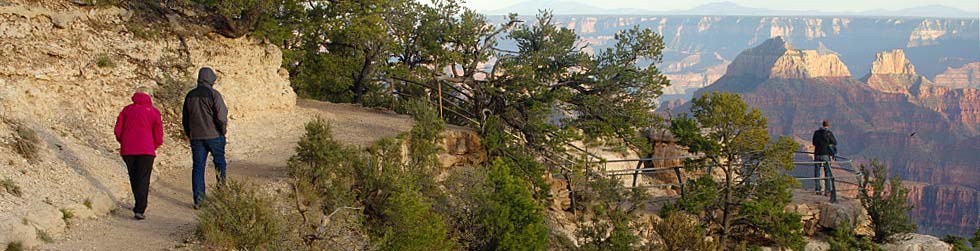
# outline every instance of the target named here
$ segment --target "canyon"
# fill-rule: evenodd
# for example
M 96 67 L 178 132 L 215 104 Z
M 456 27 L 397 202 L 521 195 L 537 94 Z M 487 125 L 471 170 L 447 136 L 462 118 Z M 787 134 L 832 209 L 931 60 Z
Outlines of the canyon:
M 716 91 L 739 93 L 748 104 L 761 110 L 769 119 L 770 135 L 790 135 L 804 146 L 809 146 L 809 137 L 823 119 L 830 120 L 837 136 L 841 155 L 864 164 L 875 158 L 888 166 L 891 174 L 902 178 L 910 189 L 909 199 L 915 207 L 911 214 L 922 232 L 940 236 L 947 234 L 968 235 L 980 224 L 980 158 L 975 153 L 980 151 L 980 137 L 977 133 L 980 90 L 973 88 L 953 88 L 948 86 L 970 86 L 961 80 L 943 80 L 954 84 L 938 85 L 921 75 L 904 50 L 898 49 L 878 52 L 869 64 L 871 72 L 857 80 L 836 56 L 815 50 L 797 50 L 779 36 L 743 52 L 728 65 L 726 73 L 711 85 L 696 91 L 695 95 Z M 675 105 L 662 110 L 674 114 L 685 111 L 685 105 Z
M 830 118 L 839 137 L 847 141 L 840 151 L 861 161 L 879 159 L 890 167 L 891 173 L 909 181 L 914 218 L 918 221 L 922 232 L 938 235 L 972 233 L 980 222 L 980 157 L 975 156 L 980 150 L 978 131 L 980 103 L 980 18 L 966 18 L 803 16 L 640 15 L 555 15 L 551 21 L 578 33 L 587 53 L 611 47 L 616 32 L 636 26 L 653 30 L 662 36 L 665 48 L 661 60 L 645 62 L 657 66 L 671 81 L 660 99 L 662 110 L 674 110 L 692 96 L 709 91 L 729 91 L 743 94 L 743 98 L 754 107 L 762 109 L 769 118 L 771 134 L 792 135 L 806 146 L 811 133 L 821 120 Z M 534 16 L 519 16 L 527 23 L 536 22 Z M 491 20 L 504 21 L 502 17 L 491 16 Z M 810 50 L 795 50 L 791 45 Z
M 612 46 L 616 32 L 636 26 L 650 29 L 663 36 L 665 48 L 661 62 L 654 62 L 671 81 L 660 101 L 688 100 L 695 91 L 716 81 L 725 73 L 724 69 L 740 53 L 771 38 L 778 37 L 801 48 L 814 48 L 818 53 L 835 53 L 854 76 L 861 77 L 869 73 L 878 52 L 902 49 L 919 74 L 936 81 L 937 85 L 950 86 L 955 82 L 977 87 L 980 61 L 980 19 L 974 18 L 859 17 L 849 16 L 795 16 L 791 17 L 769 16 L 674 15 L 555 15 L 552 22 L 577 32 L 587 51 L 597 51 Z M 526 23 L 535 23 L 533 14 L 518 17 Z M 499 23 L 505 20 L 505 16 L 489 16 L 490 20 Z M 507 40 L 500 44 L 508 48 Z M 957 79 L 967 79 L 966 83 Z

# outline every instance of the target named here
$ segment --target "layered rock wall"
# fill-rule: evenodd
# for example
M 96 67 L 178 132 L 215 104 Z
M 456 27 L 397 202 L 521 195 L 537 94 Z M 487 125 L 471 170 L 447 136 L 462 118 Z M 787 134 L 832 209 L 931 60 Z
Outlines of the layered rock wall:
M 980 89 L 980 62 L 974 62 L 955 68 L 949 68 L 941 74 L 937 75 L 933 81 L 935 85 L 957 89 L 966 88 L 971 88 Z
M 851 76 L 850 72 L 847 67 L 836 54 L 823 54 L 813 50 L 791 50 L 786 53 L 775 62 L 770 78 L 799 79 L 822 78 L 846 78 Z

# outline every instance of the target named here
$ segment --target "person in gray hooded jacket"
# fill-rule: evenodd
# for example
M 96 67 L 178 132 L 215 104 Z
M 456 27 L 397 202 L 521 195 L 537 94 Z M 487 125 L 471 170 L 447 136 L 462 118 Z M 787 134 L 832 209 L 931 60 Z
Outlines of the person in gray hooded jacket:
M 223 184 L 225 179 L 227 164 L 225 158 L 225 149 L 228 120 L 228 112 L 221 94 L 213 88 L 217 77 L 211 68 L 202 67 L 198 75 L 198 85 L 186 95 L 183 106 L 182 123 L 185 134 L 189 139 L 193 157 L 192 184 L 194 207 L 197 208 L 203 200 L 205 195 L 205 166 L 209 152 L 213 156 L 213 160 L 217 173 L 217 180 Z

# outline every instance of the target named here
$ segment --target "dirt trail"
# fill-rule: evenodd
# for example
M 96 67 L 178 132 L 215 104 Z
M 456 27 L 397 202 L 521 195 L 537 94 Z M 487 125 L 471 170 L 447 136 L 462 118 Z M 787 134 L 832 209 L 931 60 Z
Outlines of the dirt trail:
M 232 178 L 247 179 L 265 188 L 284 186 L 286 175 L 285 162 L 294 152 L 295 144 L 305 131 L 303 125 L 317 115 L 331 123 L 335 138 L 344 143 L 363 146 L 382 138 L 395 136 L 410 129 L 413 123 L 410 117 L 350 105 L 301 100 L 294 111 L 244 119 L 230 130 L 227 149 L 229 164 L 228 173 Z M 190 166 L 163 166 L 156 164 L 145 221 L 132 220 L 132 201 L 121 201 L 118 209 L 109 215 L 93 220 L 83 221 L 72 225 L 65 237 L 42 247 L 41 250 L 167 250 L 180 249 L 185 241 L 192 239 L 197 222 L 191 201 Z M 214 184 L 213 169 L 207 169 L 208 184 Z

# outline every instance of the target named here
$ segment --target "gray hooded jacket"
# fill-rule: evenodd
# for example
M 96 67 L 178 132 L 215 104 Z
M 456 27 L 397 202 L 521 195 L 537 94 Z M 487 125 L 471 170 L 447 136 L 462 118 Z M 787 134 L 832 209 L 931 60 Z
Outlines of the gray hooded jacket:
M 200 69 L 198 77 L 198 86 L 187 94 L 183 104 L 182 123 L 185 134 L 192 140 L 211 139 L 217 138 L 225 135 L 227 131 L 228 117 L 227 108 L 220 93 L 212 87 L 217 79 L 214 71 L 210 68 L 205 67 Z

